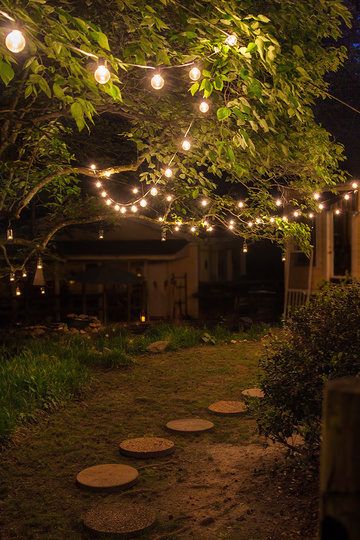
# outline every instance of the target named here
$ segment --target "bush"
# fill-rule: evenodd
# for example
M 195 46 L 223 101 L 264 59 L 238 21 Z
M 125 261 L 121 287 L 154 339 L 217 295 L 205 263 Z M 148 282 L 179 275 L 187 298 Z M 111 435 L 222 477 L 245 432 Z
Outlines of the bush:
M 327 380 L 344 376 L 359 375 L 360 369 L 360 283 L 356 282 L 352 284 L 326 285 L 313 297 L 307 305 L 294 312 L 285 327 L 284 331 L 272 336 L 266 347 L 266 353 L 260 364 L 263 371 L 261 385 L 265 393 L 265 397 L 258 406 L 257 414 L 259 426 L 262 433 L 276 440 L 283 442 L 293 434 L 301 434 L 305 440 L 304 450 L 311 454 L 318 453 L 320 442 L 320 429 L 322 406 L 322 397 L 324 384 Z

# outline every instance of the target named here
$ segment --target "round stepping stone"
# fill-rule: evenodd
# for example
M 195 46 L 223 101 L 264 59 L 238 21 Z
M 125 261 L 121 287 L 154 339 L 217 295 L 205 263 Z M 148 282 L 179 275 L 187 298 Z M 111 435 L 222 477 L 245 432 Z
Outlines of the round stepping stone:
M 191 418 L 185 419 L 174 420 L 167 423 L 166 426 L 169 430 L 178 432 L 183 433 L 197 433 L 207 431 L 213 428 L 215 426 L 212 422 L 198 418 Z
M 120 490 L 128 488 L 135 484 L 139 475 L 138 470 L 128 465 L 118 464 L 103 464 L 87 468 L 78 473 L 76 480 L 79 486 L 94 490 Z
M 113 535 L 114 537 L 127 538 L 138 535 L 149 529 L 155 524 L 156 516 L 154 512 L 149 506 L 138 503 L 133 503 L 125 501 L 111 503 L 109 502 L 102 503 L 92 508 L 82 515 L 82 520 L 86 529 L 98 535 Z
M 141 438 L 135 438 L 122 441 L 119 446 L 120 452 L 127 456 L 138 458 L 152 458 L 164 456 L 171 454 L 175 448 L 174 442 L 168 439 L 157 437 L 145 437 Z
M 214 414 L 226 416 L 235 416 L 243 414 L 246 412 L 247 408 L 245 403 L 241 401 L 227 401 L 223 400 L 211 404 L 207 409 Z
M 249 388 L 251 389 L 246 389 L 242 391 L 242 393 L 244 396 L 257 398 L 263 398 L 264 396 L 264 392 L 259 388 Z

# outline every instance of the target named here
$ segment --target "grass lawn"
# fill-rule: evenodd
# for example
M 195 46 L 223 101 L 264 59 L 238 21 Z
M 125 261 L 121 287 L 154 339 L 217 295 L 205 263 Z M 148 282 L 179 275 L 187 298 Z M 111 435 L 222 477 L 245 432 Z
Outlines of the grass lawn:
M 273 466 L 283 458 L 283 450 L 274 445 L 268 446 L 258 437 L 254 421 L 248 416 L 237 418 L 224 418 L 210 415 L 206 410 L 207 404 L 220 399 L 239 399 L 243 389 L 256 383 L 258 369 L 257 364 L 262 347 L 261 342 L 248 340 L 235 344 L 197 347 L 158 355 L 137 357 L 134 368 L 106 371 L 93 367 L 94 382 L 83 399 L 70 402 L 35 425 L 21 429 L 16 433 L 15 440 L 2 454 L 1 477 L 1 504 L 0 539 L 48 539 L 55 540 L 84 538 L 80 518 L 82 512 L 103 499 L 145 501 L 157 508 L 159 518 L 157 526 L 147 537 L 156 540 L 171 538 L 262 540 L 283 538 L 311 538 L 309 531 L 313 524 L 313 510 L 307 499 L 286 491 L 283 478 L 273 472 Z M 93 464 L 112 463 L 130 463 L 140 470 L 139 483 L 127 492 L 107 495 L 83 491 L 76 486 L 74 480 L 80 470 Z M 122 439 L 143 435 L 167 436 L 176 442 L 176 452 L 172 456 L 149 461 L 121 457 L 116 446 Z M 166 433 L 163 426 L 168 420 L 199 415 L 214 421 L 216 429 L 200 436 L 183 436 Z

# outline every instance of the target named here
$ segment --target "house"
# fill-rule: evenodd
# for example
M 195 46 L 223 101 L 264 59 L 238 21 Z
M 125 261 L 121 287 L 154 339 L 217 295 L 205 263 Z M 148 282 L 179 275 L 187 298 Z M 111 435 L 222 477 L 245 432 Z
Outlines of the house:
M 359 195 L 356 182 L 339 186 L 337 195 L 325 194 L 322 198 L 324 209 L 316 215 L 311 223 L 313 248 L 309 257 L 300 251 L 294 243 L 289 243 L 286 250 L 285 275 L 285 317 L 291 307 L 303 304 L 326 280 L 334 282 L 351 278 L 360 278 L 360 232 Z

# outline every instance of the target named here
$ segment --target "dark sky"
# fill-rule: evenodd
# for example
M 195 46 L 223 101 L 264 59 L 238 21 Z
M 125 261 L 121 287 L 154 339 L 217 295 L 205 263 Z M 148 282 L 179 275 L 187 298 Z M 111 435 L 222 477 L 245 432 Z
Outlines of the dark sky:
M 351 110 L 333 99 L 328 99 L 318 105 L 316 109 L 317 120 L 332 133 L 337 140 L 345 145 L 345 152 L 348 160 L 342 166 L 347 170 L 355 177 L 360 178 L 360 113 Z M 354 14 L 353 25 L 352 29 L 344 29 L 344 37 L 341 43 L 348 48 L 349 53 L 349 57 L 343 68 L 335 74 L 331 74 L 328 79 L 331 84 L 330 91 L 333 95 L 355 107 L 360 110 L 360 1 L 352 1 L 347 3 Z

